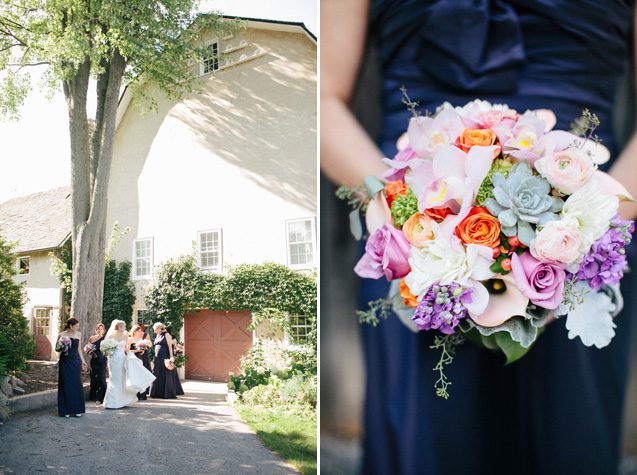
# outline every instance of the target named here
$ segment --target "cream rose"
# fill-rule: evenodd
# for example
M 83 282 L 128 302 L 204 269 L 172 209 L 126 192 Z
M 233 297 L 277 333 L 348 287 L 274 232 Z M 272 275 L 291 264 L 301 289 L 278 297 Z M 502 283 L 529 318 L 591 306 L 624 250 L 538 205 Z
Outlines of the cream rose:
M 561 193 L 569 195 L 585 185 L 591 178 L 596 168 L 595 164 L 589 155 L 585 152 L 577 148 L 568 148 L 568 149 L 545 156 L 539 159 L 535 163 L 535 167 L 540 174 L 547 179 L 548 182 Z
M 603 194 L 599 185 L 595 180 L 591 180 L 584 186 L 569 196 L 564 205 L 561 213 L 562 219 L 573 219 L 577 221 L 578 227 L 582 237 L 583 245 L 583 249 L 587 252 L 591 245 L 605 233 L 609 228 L 611 220 L 617 212 L 619 204 L 617 197 Z
M 583 248 L 583 241 L 582 236 L 578 228 L 578 222 L 573 218 L 567 219 L 557 220 L 546 223 L 531 242 L 530 250 L 533 257 L 541 261 L 550 261 L 559 262 L 568 265 L 578 262 L 583 256 L 586 251 L 582 252 Z

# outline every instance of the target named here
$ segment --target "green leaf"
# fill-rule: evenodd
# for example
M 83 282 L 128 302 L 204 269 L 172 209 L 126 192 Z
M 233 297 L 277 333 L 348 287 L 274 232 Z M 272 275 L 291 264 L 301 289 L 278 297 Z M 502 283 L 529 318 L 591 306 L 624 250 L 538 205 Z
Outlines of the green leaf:
M 363 235 L 363 231 L 360 214 L 360 206 L 351 211 L 349 215 L 350 231 L 356 241 L 360 241 Z
M 493 335 L 496 345 L 502 350 L 506 357 L 506 365 L 507 365 L 519 359 L 528 352 L 532 345 L 526 348 L 522 346 L 517 342 L 512 339 L 510 333 L 506 332 L 498 332 Z
M 385 189 L 385 185 L 377 177 L 373 176 L 367 176 L 365 179 L 365 186 L 368 193 L 371 198 L 374 198 L 377 193 Z
M 494 335 L 480 335 L 480 340 L 482 344 L 482 345 L 491 350 L 497 350 L 498 348 Z

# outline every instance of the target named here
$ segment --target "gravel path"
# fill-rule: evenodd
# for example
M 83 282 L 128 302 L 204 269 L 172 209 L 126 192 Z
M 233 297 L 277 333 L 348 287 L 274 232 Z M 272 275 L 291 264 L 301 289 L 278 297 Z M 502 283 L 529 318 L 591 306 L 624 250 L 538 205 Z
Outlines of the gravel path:
M 105 474 L 132 473 L 138 475 L 167 473 L 190 474 L 294 474 L 299 473 L 278 456 L 264 447 L 231 407 L 225 403 L 225 384 L 189 381 L 183 384 L 186 395 L 176 400 L 156 400 L 150 399 L 120 410 L 106 410 L 87 401 L 87 412 L 82 418 L 59 418 L 55 409 L 13 416 L 0 429 L 0 474 L 66 473 L 71 474 L 101 473 Z

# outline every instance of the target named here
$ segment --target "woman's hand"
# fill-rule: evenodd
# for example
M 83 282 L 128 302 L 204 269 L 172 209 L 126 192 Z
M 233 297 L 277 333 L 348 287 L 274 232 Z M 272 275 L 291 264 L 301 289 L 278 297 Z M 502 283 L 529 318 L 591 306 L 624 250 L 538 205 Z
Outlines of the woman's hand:
M 326 0 L 321 12 L 321 85 L 320 95 L 321 115 L 321 169 L 331 181 L 338 185 L 361 186 L 366 176 L 381 176 L 388 167 L 381 162 L 383 155 L 349 110 L 349 101 L 355 86 L 364 50 L 369 4 L 369 0 L 352 0 L 348 1 Z M 347 48 L 343 48 L 343 44 L 347 44 Z
M 82 362 L 82 371 L 87 372 L 89 372 L 89 368 L 86 362 Z

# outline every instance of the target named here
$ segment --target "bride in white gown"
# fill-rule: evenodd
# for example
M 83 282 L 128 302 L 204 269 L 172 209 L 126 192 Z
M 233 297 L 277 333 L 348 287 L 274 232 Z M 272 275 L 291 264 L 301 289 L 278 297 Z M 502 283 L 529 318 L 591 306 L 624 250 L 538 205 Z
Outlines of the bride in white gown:
M 125 322 L 121 320 L 113 320 L 103 343 L 109 340 L 114 341 L 117 346 L 108 356 L 109 379 L 103 404 L 104 408 L 113 409 L 125 407 L 137 401 L 137 393 L 150 385 L 156 377 L 142 366 L 142 362 L 132 352 L 128 352 L 129 348 Z

